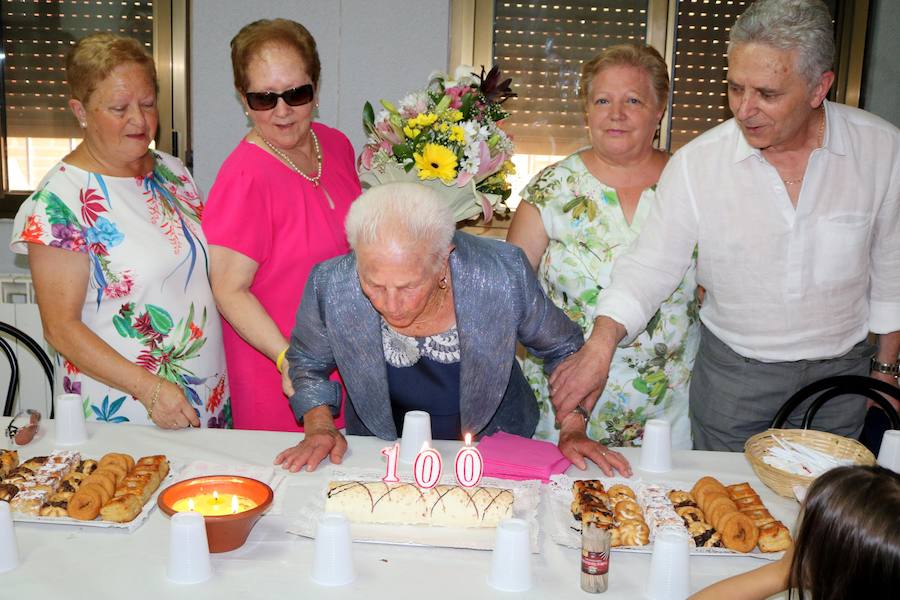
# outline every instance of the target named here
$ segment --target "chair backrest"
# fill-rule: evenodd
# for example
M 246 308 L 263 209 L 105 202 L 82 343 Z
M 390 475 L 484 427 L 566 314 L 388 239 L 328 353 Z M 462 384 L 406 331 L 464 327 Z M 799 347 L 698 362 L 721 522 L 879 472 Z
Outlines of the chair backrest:
M 50 388 L 52 400 L 54 394 L 54 366 L 48 355 L 40 345 L 30 336 L 24 332 L 6 322 L 0 321 L 0 332 L 7 334 L 26 346 L 35 356 L 41 365 L 47 378 Z M 6 407 L 5 405 L 4 416 L 10 416 L 13 406 L 8 393 Z M 7 342 L 3 340 L 6 346 L 3 351 L 9 358 L 10 354 L 15 359 L 15 354 Z M 18 382 L 18 360 L 15 361 L 16 385 Z M 53 405 L 51 402 L 51 411 L 50 418 L 53 419 Z M 12 389 L 12 396 L 15 396 L 15 389 Z M 5 352 L 8 347 L 10 353 Z
M 836 397 L 843 395 L 860 395 L 869 398 L 881 407 L 887 415 L 893 429 L 900 429 L 900 416 L 888 400 L 883 397 L 882 392 L 900 401 L 900 390 L 882 381 L 868 377 L 852 375 L 842 375 L 823 379 L 806 386 L 790 397 L 781 407 L 771 423 L 770 428 L 781 428 L 789 417 L 800 404 L 815 394 L 822 393 L 807 409 L 801 425 L 803 429 L 809 428 L 816 414 L 825 403 Z
M 6 357 L 9 363 L 10 369 L 10 375 L 8 388 L 3 412 L 3 416 L 8 417 L 12 416 L 12 412 L 16 394 L 18 387 L 19 369 L 18 360 L 13 349 L 7 341 L 0 335 L 0 349 Z

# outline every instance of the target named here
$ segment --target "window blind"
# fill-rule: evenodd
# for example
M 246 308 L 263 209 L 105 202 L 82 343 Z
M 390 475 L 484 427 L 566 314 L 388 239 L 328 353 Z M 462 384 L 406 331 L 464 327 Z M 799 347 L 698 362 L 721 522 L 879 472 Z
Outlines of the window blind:
M 513 78 L 512 88 L 519 96 L 503 104 L 510 113 L 505 129 L 512 134 L 519 153 L 544 154 L 568 154 L 587 143 L 583 112 L 578 92 L 582 64 L 608 45 L 627 42 L 643 43 L 646 37 L 648 0 L 568 0 L 560 2 L 520 2 L 497 0 L 494 6 L 493 41 L 493 60 L 500 68 L 504 76 Z
M 152 55 L 153 25 L 153 1 L 123 0 L 2 0 L 2 38 L 5 57 L 3 68 L 7 137 L 80 137 L 80 130 L 68 109 L 69 91 L 66 83 L 65 56 L 76 40 L 95 32 L 111 32 L 133 37 L 141 41 Z
M 727 46 L 730 29 L 738 16 L 744 12 L 753 0 L 680 0 L 678 11 L 675 47 L 672 108 L 671 112 L 670 149 L 674 151 L 698 135 L 731 117 L 727 96 Z

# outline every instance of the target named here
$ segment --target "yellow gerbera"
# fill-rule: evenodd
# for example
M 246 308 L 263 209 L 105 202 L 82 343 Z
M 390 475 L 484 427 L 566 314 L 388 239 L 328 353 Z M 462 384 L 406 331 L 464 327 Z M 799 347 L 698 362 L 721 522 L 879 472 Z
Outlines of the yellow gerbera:
M 437 178 L 446 184 L 450 184 L 456 177 L 457 158 L 454 152 L 447 147 L 436 144 L 426 144 L 421 154 L 414 153 L 415 162 L 418 169 L 418 175 L 421 180 L 428 180 Z

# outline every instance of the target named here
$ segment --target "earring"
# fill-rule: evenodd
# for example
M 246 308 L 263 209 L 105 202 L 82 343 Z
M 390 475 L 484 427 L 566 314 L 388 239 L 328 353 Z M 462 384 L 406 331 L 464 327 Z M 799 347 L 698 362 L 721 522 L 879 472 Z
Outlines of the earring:
M 85 129 L 86 127 L 86 121 L 82 120 L 81 122 L 80 120 L 80 125 L 82 129 Z
M 443 289 L 447 289 L 448 285 L 447 280 L 447 276 L 445 275 L 439 280 L 438 287 L 443 290 Z

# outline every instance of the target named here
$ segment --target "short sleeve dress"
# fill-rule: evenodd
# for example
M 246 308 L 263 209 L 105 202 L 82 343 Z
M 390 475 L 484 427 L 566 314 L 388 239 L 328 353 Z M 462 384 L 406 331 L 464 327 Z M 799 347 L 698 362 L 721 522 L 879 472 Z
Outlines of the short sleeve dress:
M 82 322 L 126 359 L 180 386 L 205 427 L 230 427 L 230 401 L 220 321 L 209 283 L 207 245 L 199 223 L 204 206 L 189 172 L 177 158 L 155 151 L 153 173 L 142 177 L 115 177 L 89 172 L 62 162 L 54 166 L 35 191 L 22 205 L 15 219 L 10 249 L 25 255 L 31 242 L 85 254 L 90 262 L 90 276 L 82 311 Z M 81 394 L 86 418 L 103 422 L 150 424 L 145 407 L 130 395 L 87 376 L 65 360 L 64 391 Z
M 541 171 L 526 187 L 522 199 L 539 209 L 549 243 L 538 270 L 538 277 L 548 297 L 582 328 L 587 339 L 594 325 L 591 316 L 599 294 L 608 285 L 615 260 L 635 241 L 655 199 L 655 185 L 642 193 L 631 225 L 626 221 L 614 189 L 596 180 L 577 153 Z M 653 317 L 645 330 L 627 347 L 617 349 L 612 361 L 606 386 L 592 413 L 587 430 L 590 437 L 612 446 L 640 445 L 646 420 L 659 418 L 671 421 L 673 447 L 689 449 L 691 444 L 688 410 L 688 386 L 699 339 L 698 303 L 695 298 L 695 268 L 692 264 L 678 288 Z M 552 440 L 559 439 L 542 362 L 530 355 L 523 362 L 523 370 L 539 401 L 542 414 L 534 437 Z
M 349 141 L 340 131 L 314 122 L 312 127 L 319 141 L 322 155 L 322 174 L 318 188 L 263 149 L 246 141 L 241 141 L 222 165 L 209 195 L 202 226 L 210 244 L 222 246 L 253 259 L 259 265 L 250 290 L 288 340 L 308 275 L 315 264 L 348 252 L 344 223 L 350 205 L 360 194 L 360 185 L 355 168 L 355 154 Z M 272 361 L 242 339 L 228 323 L 223 320 L 224 339 L 232 392 L 235 427 L 239 429 L 301 431 L 281 387 L 281 377 Z M 335 424 L 343 426 L 342 417 Z M 336 373 L 331 378 L 340 381 Z

